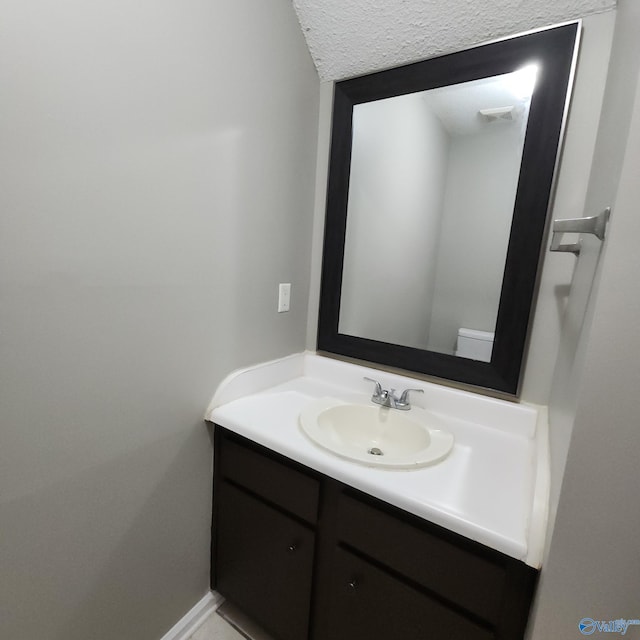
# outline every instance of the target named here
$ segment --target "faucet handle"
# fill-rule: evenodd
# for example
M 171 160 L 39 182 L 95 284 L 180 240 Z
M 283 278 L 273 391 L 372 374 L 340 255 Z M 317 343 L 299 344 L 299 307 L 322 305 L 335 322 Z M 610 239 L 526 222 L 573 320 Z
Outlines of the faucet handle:
M 408 408 L 410 407 L 408 397 L 410 392 L 424 393 L 424 389 L 410 388 L 403 391 L 397 403 L 397 404 L 401 406 L 405 406 Z
M 380 382 L 372 378 L 365 376 L 364 375 L 363 379 L 374 383 L 375 385 L 375 391 L 374 395 L 378 396 L 382 396 L 383 390 L 382 386 Z

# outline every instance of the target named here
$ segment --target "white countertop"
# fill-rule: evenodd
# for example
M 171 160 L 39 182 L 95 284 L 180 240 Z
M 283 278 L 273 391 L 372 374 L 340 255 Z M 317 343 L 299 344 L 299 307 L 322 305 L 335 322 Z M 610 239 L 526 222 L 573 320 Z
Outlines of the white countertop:
M 219 387 L 206 414 L 207 419 L 322 473 L 446 528 L 538 568 L 541 562 L 548 507 L 549 464 L 546 408 L 513 403 L 307 353 L 299 354 L 230 374 Z M 352 402 L 369 403 L 373 384 L 362 380 L 364 375 L 379 379 L 385 388 L 423 388 L 425 393 L 413 396 L 413 404 L 438 415 L 455 438 L 454 449 L 446 459 L 432 466 L 408 470 L 375 468 L 343 459 L 315 445 L 299 427 L 299 413 L 314 399 L 329 396 Z

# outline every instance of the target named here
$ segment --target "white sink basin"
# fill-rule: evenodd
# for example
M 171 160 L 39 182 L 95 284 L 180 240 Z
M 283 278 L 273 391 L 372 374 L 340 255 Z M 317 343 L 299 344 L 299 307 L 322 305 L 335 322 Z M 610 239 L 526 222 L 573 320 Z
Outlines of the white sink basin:
M 430 426 L 427 412 L 416 409 L 405 412 L 373 405 L 347 403 L 331 398 L 324 398 L 313 402 L 300 413 L 300 423 L 303 431 L 316 444 L 339 456 L 372 466 L 395 468 L 417 468 L 441 461 L 450 453 L 454 442 L 453 435 L 440 429 L 437 425 Z

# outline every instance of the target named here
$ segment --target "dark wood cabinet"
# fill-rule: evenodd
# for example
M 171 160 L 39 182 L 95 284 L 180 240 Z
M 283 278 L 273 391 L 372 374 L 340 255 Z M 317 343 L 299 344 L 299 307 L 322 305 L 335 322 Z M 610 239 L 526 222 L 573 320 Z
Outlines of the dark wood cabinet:
M 307 637 L 311 598 L 312 572 L 315 545 L 314 531 L 229 483 L 223 482 L 219 490 L 219 519 L 217 564 L 218 590 L 251 614 L 262 626 L 284 640 L 296 640 Z
M 484 628 L 387 571 L 355 554 L 342 548 L 337 548 L 334 557 L 333 579 L 331 585 L 331 603 L 326 635 L 327 640 L 363 640 L 395 638 L 409 640 L 413 639 L 444 638 L 451 640 L 490 640 L 494 637 L 490 629 Z
M 522 639 L 538 572 L 512 558 L 407 513 L 306 468 L 222 428 L 216 426 L 212 550 L 212 586 L 279 640 L 430 640 L 517 640 Z

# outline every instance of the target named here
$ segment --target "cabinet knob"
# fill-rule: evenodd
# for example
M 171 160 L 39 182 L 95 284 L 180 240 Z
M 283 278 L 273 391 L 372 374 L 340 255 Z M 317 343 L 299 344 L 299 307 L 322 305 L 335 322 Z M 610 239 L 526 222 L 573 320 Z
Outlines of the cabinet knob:
M 290 553 L 292 553 L 296 551 L 297 549 L 297 545 L 294 543 L 292 543 L 288 546 L 287 551 Z
M 348 586 L 350 591 L 353 592 L 358 588 L 358 581 L 354 578 L 346 584 Z

